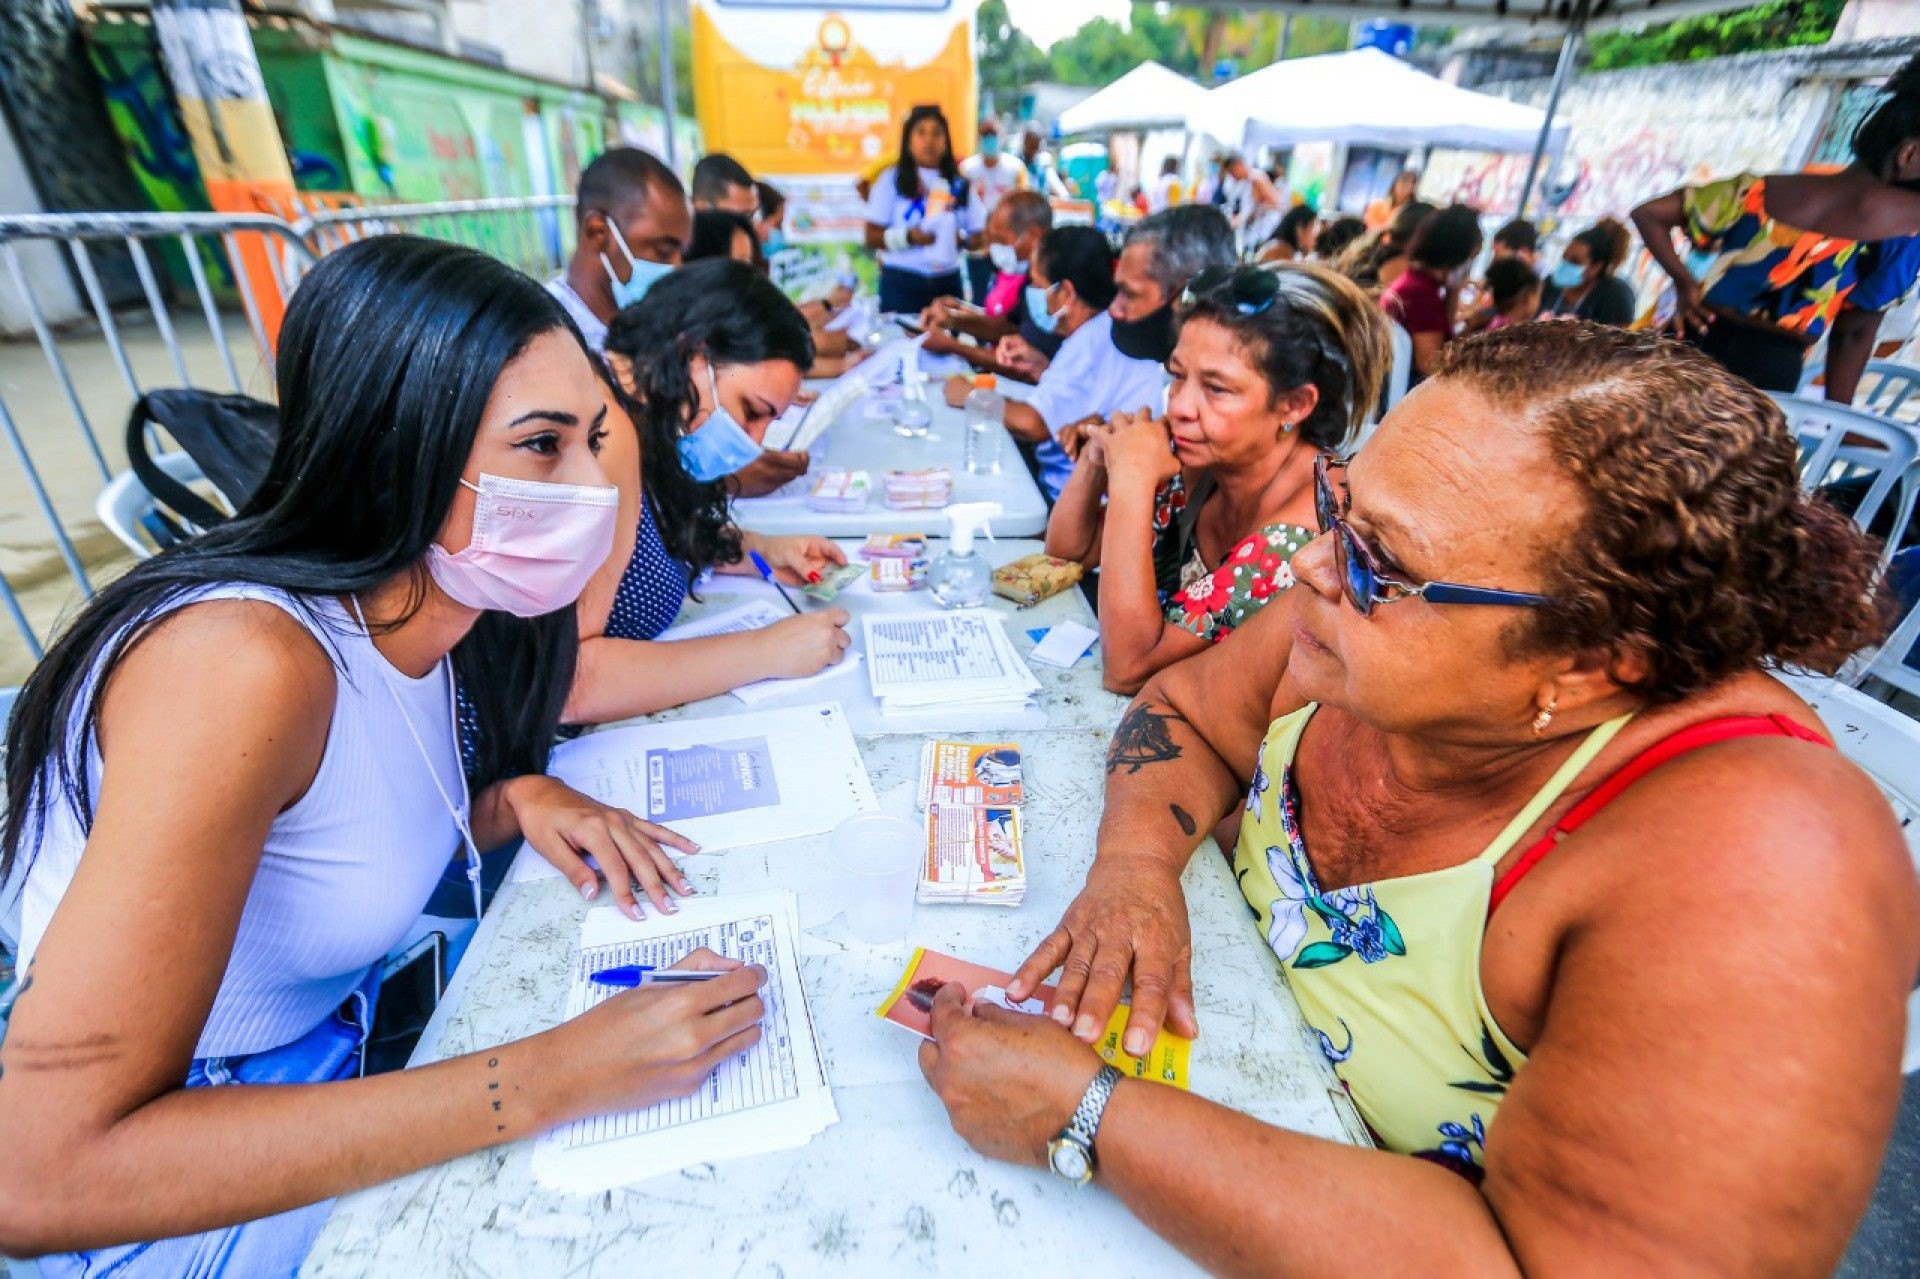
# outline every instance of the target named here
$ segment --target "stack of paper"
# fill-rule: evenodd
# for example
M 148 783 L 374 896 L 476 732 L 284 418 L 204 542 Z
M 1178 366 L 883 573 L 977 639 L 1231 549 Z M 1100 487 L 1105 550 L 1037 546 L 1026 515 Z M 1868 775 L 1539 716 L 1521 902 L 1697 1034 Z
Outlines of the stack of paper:
M 1023 900 L 1026 880 L 1019 808 L 1024 796 L 1021 749 L 1014 743 L 977 744 L 954 741 L 930 741 L 923 747 L 919 797 L 925 811 L 926 848 L 916 896 L 919 902 L 1017 906 Z
M 672 829 L 699 844 L 703 853 L 827 833 L 847 817 L 879 807 L 841 705 L 832 701 L 708 718 L 651 723 L 594 732 L 554 748 L 548 772 L 578 791 Z M 510 873 L 516 883 L 561 873 L 530 848 L 523 845 Z
M 699 947 L 766 968 L 768 977 L 760 992 L 765 1008 L 760 1041 L 723 1062 L 693 1095 L 658 1103 L 642 1110 L 585 1118 L 559 1127 L 535 1143 L 533 1175 L 544 1186 L 569 1193 L 590 1194 L 716 1160 L 754 1155 L 802 1146 L 838 1120 L 799 971 L 797 898 L 790 890 L 758 893 L 687 900 L 677 915 L 630 921 L 609 908 L 588 911 L 581 928 L 581 949 L 572 972 L 565 1015 L 575 1018 L 606 999 L 631 995 L 591 981 L 592 973 L 623 965 L 667 966 Z
M 910 713 L 928 708 L 1023 710 L 1041 685 L 1015 651 L 997 614 L 984 609 L 907 613 L 867 613 L 862 618 L 870 687 L 885 714 Z
M 870 497 L 870 480 L 865 470 L 848 470 L 836 467 L 823 469 L 812 477 L 807 502 L 809 508 L 818 512 L 856 514 L 865 511 Z
M 886 506 L 892 509 L 938 509 L 950 504 L 952 493 L 952 476 L 949 467 L 939 466 L 917 470 L 889 470 L 884 477 L 884 498 Z

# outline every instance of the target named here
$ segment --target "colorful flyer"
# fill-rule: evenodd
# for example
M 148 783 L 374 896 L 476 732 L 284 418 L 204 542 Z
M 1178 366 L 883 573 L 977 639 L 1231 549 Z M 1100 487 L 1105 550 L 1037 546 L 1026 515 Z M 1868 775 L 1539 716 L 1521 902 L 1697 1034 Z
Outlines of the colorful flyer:
M 934 804 L 928 808 L 926 818 L 927 848 L 916 899 L 923 903 L 958 902 L 969 904 L 1016 906 L 1023 900 L 1026 882 L 1019 813 L 1016 809 Z
M 644 757 L 647 820 L 666 822 L 779 805 L 780 797 L 767 738 L 757 737 L 735 741 L 646 750 Z
M 1027 999 L 1013 1002 L 1007 994 L 1010 974 L 922 948 L 915 951 L 898 983 L 874 1014 L 926 1038 L 931 1038 L 930 1011 L 934 997 L 944 985 L 959 984 L 973 1006 L 984 1002 L 1019 1013 L 1043 1016 L 1056 987 L 1041 986 Z M 1163 1028 L 1144 1058 L 1134 1058 L 1120 1049 L 1121 1037 L 1131 1010 L 1127 1004 L 1116 1006 L 1103 1036 L 1094 1047 L 1100 1057 L 1130 1078 L 1148 1080 L 1188 1091 L 1191 1042 Z
M 924 809 L 933 804 L 999 807 L 1021 804 L 1024 799 L 1021 751 L 1016 743 L 979 744 L 935 739 L 924 744 L 920 772 L 920 806 Z

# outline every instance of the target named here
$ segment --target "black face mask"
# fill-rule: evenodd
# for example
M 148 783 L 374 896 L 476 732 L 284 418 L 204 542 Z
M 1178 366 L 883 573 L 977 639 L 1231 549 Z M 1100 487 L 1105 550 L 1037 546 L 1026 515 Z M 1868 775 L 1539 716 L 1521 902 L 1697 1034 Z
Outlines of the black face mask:
M 1173 306 L 1169 303 L 1138 320 L 1125 321 L 1116 319 L 1110 324 L 1113 345 L 1128 358 L 1164 363 L 1170 356 L 1175 346 Z

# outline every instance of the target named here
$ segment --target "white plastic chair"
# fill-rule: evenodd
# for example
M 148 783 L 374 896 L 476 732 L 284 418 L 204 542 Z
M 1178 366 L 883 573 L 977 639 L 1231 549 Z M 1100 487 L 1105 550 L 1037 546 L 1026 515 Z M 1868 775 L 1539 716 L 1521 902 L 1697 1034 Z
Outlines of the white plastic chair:
M 1801 481 L 1808 490 L 1836 480 L 1872 476 L 1866 493 L 1852 517 L 1864 530 L 1886 501 L 1898 490 L 1895 530 L 1904 529 L 1920 494 L 1920 471 L 1914 468 L 1920 453 L 1920 432 L 1882 417 L 1821 400 L 1773 394 L 1802 450 Z M 1890 558 L 1897 536 L 1889 540 L 1885 555 Z
M 1900 410 L 1920 387 L 1920 367 L 1892 360 L 1870 360 L 1866 366 L 1852 407 L 1891 419 L 1896 418 Z M 1824 378 L 1824 362 L 1810 360 L 1797 393 L 1811 398 Z
M 1856 687 L 1879 691 L 1879 685 L 1920 698 L 1920 670 L 1907 664 L 1907 656 L 1920 641 L 1920 604 L 1915 604 L 1897 625 L 1887 640 L 1859 666 L 1841 673 Z
M 1834 679 L 1816 675 L 1778 671 L 1774 673 L 1817 712 L 1842 753 L 1873 779 L 1895 810 L 1917 870 L 1920 874 L 1920 723 Z M 1903 1074 L 1920 1070 L 1920 989 L 1916 989 L 1908 998 Z
M 138 558 L 150 558 L 158 549 L 142 526 L 142 519 L 156 509 L 156 500 L 131 470 L 115 475 L 96 498 L 96 513 L 101 522 Z M 192 485 L 203 481 L 205 476 L 198 463 L 184 451 L 157 455 L 155 461 L 168 475 L 184 484 Z

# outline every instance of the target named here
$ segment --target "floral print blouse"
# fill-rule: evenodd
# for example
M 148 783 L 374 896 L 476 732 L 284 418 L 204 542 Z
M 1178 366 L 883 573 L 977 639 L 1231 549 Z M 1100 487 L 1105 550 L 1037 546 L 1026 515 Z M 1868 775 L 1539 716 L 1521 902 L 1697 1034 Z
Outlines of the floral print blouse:
M 1312 529 L 1282 522 L 1266 524 L 1237 543 L 1219 566 L 1208 569 L 1190 532 L 1195 520 L 1185 518 L 1191 493 L 1178 475 L 1157 492 L 1153 520 L 1156 565 L 1175 564 L 1177 576 L 1163 583 L 1160 595 L 1167 622 L 1215 644 L 1253 616 L 1271 598 L 1294 583 L 1290 559 L 1316 535 Z M 1184 532 L 1190 543 L 1182 560 L 1177 543 Z

